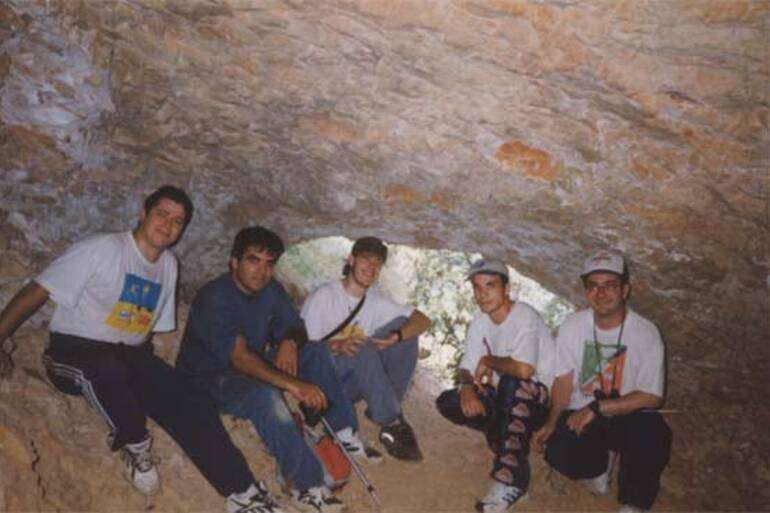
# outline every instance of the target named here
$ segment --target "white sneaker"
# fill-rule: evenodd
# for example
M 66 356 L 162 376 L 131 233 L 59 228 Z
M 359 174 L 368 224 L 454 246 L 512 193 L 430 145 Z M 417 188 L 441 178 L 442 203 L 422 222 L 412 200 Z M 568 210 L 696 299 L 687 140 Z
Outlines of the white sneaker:
M 301 492 L 293 491 L 292 496 L 294 507 L 303 512 L 310 513 L 343 513 L 347 511 L 347 507 L 325 487 L 318 486 Z
M 611 469 L 609 468 L 604 473 L 593 478 L 579 480 L 580 483 L 587 488 L 590 493 L 599 496 L 609 493 L 609 478 Z
M 248 488 L 245 492 L 239 493 L 234 493 L 227 497 L 226 502 L 226 509 L 227 513 L 285 513 L 269 494 L 264 482 L 259 481 Z
M 475 510 L 480 513 L 503 513 L 509 510 L 515 503 L 523 498 L 525 494 L 522 490 L 514 486 L 510 486 L 499 482 L 495 482 L 483 500 L 477 502 L 475 506 Z
M 641 513 L 645 511 L 645 510 L 636 507 L 631 505 L 624 504 L 619 508 L 619 513 Z
M 355 459 L 358 463 L 365 464 L 375 465 L 379 463 L 383 460 L 383 456 L 379 451 L 372 447 L 366 446 L 359 436 L 349 427 L 337 432 L 337 436 L 347 453 Z
M 152 438 L 148 436 L 144 441 L 136 443 L 123 445 L 123 457 L 125 465 L 124 474 L 127 480 L 131 482 L 137 490 L 146 495 L 154 495 L 158 490 L 160 485 L 159 478 L 151 452 Z

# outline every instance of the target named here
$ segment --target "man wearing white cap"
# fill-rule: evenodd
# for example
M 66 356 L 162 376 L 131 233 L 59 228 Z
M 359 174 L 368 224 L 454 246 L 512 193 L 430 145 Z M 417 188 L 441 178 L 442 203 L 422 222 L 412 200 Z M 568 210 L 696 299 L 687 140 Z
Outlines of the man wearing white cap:
M 476 510 L 483 513 L 503 513 L 524 495 L 529 485 L 530 469 L 528 458 L 531 434 L 543 424 L 548 412 L 548 387 L 551 383 L 555 351 L 551 335 L 542 318 L 529 304 L 511 299 L 508 269 L 502 262 L 483 258 L 472 265 L 467 276 L 473 287 L 474 298 L 480 310 L 470 324 L 466 337 L 466 349 L 458 370 L 459 388 L 446 391 L 435 401 L 441 414 L 453 423 L 467 426 L 485 433 L 488 445 L 495 455 L 490 475 L 493 483 L 486 497 L 476 503 Z
M 533 444 L 540 451 L 546 444 L 545 457 L 550 466 L 570 478 L 583 480 L 595 494 L 608 493 L 610 450 L 619 453 L 618 496 L 622 512 L 644 511 L 651 507 L 658 493 L 660 476 L 668 461 L 672 435 L 670 429 L 656 409 L 663 403 L 665 374 L 663 342 L 656 326 L 625 306 L 630 293 L 629 274 L 623 257 L 615 252 L 601 251 L 585 262 L 581 276 L 589 308 L 572 314 L 559 328 L 556 376 L 552 389 L 552 404 L 546 424 L 534 435 Z

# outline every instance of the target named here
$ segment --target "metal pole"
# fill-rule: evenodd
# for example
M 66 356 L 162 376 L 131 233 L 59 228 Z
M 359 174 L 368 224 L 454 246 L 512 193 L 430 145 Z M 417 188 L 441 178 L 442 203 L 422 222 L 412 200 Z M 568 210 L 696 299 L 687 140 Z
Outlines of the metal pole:
M 339 439 L 336 433 L 332 428 L 324 416 L 321 416 L 320 419 L 325 429 L 329 434 L 351 464 L 351 466 L 373 500 L 378 511 L 381 510 L 382 506 L 377 494 L 374 486 L 367 478 L 357 461 L 348 453 L 343 444 Z

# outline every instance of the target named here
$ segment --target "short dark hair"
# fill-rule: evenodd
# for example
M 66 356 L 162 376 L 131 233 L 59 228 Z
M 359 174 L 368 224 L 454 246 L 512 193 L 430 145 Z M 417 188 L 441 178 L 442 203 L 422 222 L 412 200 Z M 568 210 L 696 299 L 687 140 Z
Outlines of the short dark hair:
M 370 236 L 366 236 L 356 240 L 350 253 L 355 257 L 365 254 L 371 254 L 381 258 L 384 264 L 387 259 L 388 250 L 382 240 L 376 237 Z M 343 276 L 347 277 L 351 271 L 351 265 L 346 262 L 343 267 L 342 272 Z
M 383 264 L 387 259 L 388 249 L 380 238 L 370 236 L 363 237 L 356 240 L 352 248 L 351 252 L 353 256 L 358 256 L 362 254 L 372 254 L 379 257 L 383 260 Z
M 193 216 L 194 210 L 193 203 L 185 191 L 177 187 L 169 185 L 164 185 L 145 198 L 144 205 L 144 211 L 146 215 L 163 199 L 169 199 L 183 206 L 185 210 L 185 216 L 184 227 L 186 228 Z
M 240 260 L 249 246 L 267 252 L 277 261 L 285 250 L 284 245 L 280 237 L 275 233 L 268 229 L 258 225 L 241 229 L 235 237 L 231 251 L 231 257 Z

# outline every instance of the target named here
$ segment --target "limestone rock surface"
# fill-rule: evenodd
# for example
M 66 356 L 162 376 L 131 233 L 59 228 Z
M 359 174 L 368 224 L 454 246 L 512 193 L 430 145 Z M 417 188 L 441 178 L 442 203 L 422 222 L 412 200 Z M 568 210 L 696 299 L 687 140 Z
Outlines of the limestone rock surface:
M 0 5 L 0 299 L 5 300 L 73 240 L 90 232 L 132 227 L 141 197 L 164 182 L 186 187 L 196 203 L 196 217 L 176 250 L 183 264 L 182 283 L 186 298 L 205 280 L 222 271 L 232 235 L 246 223 L 265 223 L 293 242 L 321 236 L 377 234 L 389 241 L 417 246 L 481 252 L 499 257 L 568 299 L 580 303 L 579 269 L 584 258 L 598 247 L 613 246 L 625 252 L 633 264 L 635 308 L 659 323 L 668 343 L 669 406 L 680 413 L 675 451 L 692 463 L 692 488 L 701 491 L 696 509 L 767 509 L 770 482 L 767 390 L 770 379 L 768 109 L 770 3 L 765 0 L 639 1 L 590 0 L 324 0 L 5 0 Z M 10 430 L 0 454 L 19 468 L 34 468 L 35 452 Z M 60 502 L 70 508 L 98 508 L 87 496 Z M 12 424 L 21 430 L 31 412 L 14 410 Z M 43 439 L 62 435 L 40 425 Z M 40 482 L 23 472 L 17 482 Z

